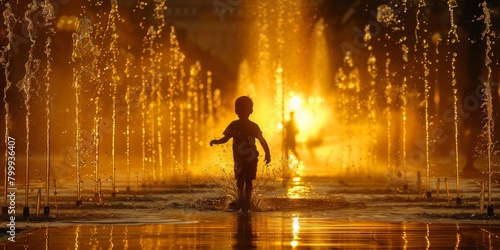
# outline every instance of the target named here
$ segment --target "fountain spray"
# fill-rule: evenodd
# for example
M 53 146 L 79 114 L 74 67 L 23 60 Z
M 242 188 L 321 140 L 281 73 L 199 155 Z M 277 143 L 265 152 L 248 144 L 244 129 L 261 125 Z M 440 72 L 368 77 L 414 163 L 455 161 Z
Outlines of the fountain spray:
M 151 123 L 151 141 L 150 148 L 151 146 L 152 155 L 151 159 L 153 167 L 153 179 L 155 184 L 157 183 L 158 175 L 156 158 L 161 150 L 161 114 L 160 110 L 161 102 L 161 90 L 160 85 L 162 81 L 161 74 L 159 73 L 161 70 L 161 66 L 162 53 L 158 52 L 159 48 L 155 48 L 157 49 L 151 52 L 152 59 L 150 59 L 150 69 L 148 72 L 150 76 L 151 80 L 151 86 L 152 86 L 148 113 L 149 115 L 149 120 Z M 152 29 L 151 39 L 153 40 L 159 36 L 160 27 L 158 33 Z M 159 155 L 158 159 L 161 159 L 161 155 Z M 161 162 L 160 167 L 161 169 Z
M 54 34 L 55 32 L 52 26 L 52 22 L 55 18 L 54 8 L 49 0 L 45 0 L 43 4 L 43 8 L 42 12 L 44 16 L 45 20 L 45 26 L 48 27 L 49 36 L 46 41 L 45 52 L 47 60 L 47 64 L 45 74 L 46 83 L 45 81 L 46 103 L 46 183 L 44 215 L 49 215 L 50 213 L 49 201 L 50 179 L 50 131 L 51 127 L 50 118 L 51 105 L 50 84 L 50 73 L 52 72 L 51 65 L 51 46 L 52 40 L 50 36 Z
M 430 176 L 429 145 L 430 141 L 429 136 L 429 97 L 430 87 L 428 77 L 430 71 L 428 67 L 430 63 L 428 57 L 428 51 L 429 45 L 426 38 L 422 39 L 423 55 L 422 65 L 424 70 L 424 75 L 423 79 L 424 83 L 424 99 L 425 121 L 425 151 L 426 173 L 426 194 L 427 198 L 431 198 L 432 196 L 430 185 Z M 417 51 L 417 46 L 419 43 L 419 34 L 420 24 L 426 24 L 427 24 L 424 18 L 421 23 L 420 16 L 422 12 L 421 10 L 426 6 L 425 0 L 420 0 L 418 4 L 418 9 L 416 14 L 416 18 L 415 39 L 416 39 L 415 46 L 415 51 Z
M 58 199 L 57 184 L 56 180 L 54 178 L 53 183 L 53 190 L 55 203 L 56 213 L 56 217 L 58 213 Z
M 487 71 L 487 76 L 486 81 L 483 82 L 484 87 L 483 91 L 486 97 L 485 110 L 487 117 L 485 129 L 486 129 L 487 143 L 487 151 L 488 173 L 488 203 L 487 212 L 488 216 L 494 216 L 494 211 L 492 203 L 492 164 L 493 144 L 492 137 L 494 125 L 493 114 L 492 92 L 491 89 L 491 78 L 492 70 L 490 65 L 492 61 L 490 56 L 494 55 L 493 54 L 491 45 L 492 45 L 491 39 L 495 37 L 495 33 L 491 29 L 492 24 L 491 23 L 490 11 L 489 11 L 486 0 L 479 6 L 482 6 L 484 16 L 483 17 L 486 28 L 482 34 L 482 38 L 486 40 L 485 64 Z
M 7 93 L 13 83 L 13 82 L 9 80 L 9 71 L 10 61 L 8 57 L 10 52 L 14 34 L 13 32 L 14 26 L 17 21 L 16 17 L 12 11 L 10 2 L 5 4 L 5 9 L 3 13 L 4 23 L 6 27 L 8 43 L 7 44 L 2 51 L 0 59 L 0 63 L 4 64 L 4 72 L 6 83 L 3 92 L 3 100 L 5 112 L 4 121 L 5 119 L 5 136 L 4 141 L 6 146 L 8 144 L 9 130 L 9 125 L 10 113 L 9 104 L 7 101 Z M 4 171 L 4 205 L 2 208 L 2 214 L 7 216 L 8 212 L 8 199 L 7 195 L 8 183 L 8 171 Z M 8 159 L 8 149 L 5 152 L 5 159 Z
M 425 116 L 425 136 L 426 142 L 425 146 L 426 152 L 425 156 L 426 160 L 426 192 L 427 198 L 431 198 L 430 175 L 429 145 L 430 141 L 429 136 L 429 98 L 430 86 L 427 77 L 430 71 L 428 67 L 429 61 L 427 56 L 427 52 L 428 44 L 426 40 L 427 39 L 423 39 L 423 43 L 424 51 L 423 55 L 424 57 L 423 61 L 424 73 L 424 94 Z
M 145 128 L 146 118 L 145 116 L 146 112 L 146 81 L 144 77 L 142 78 L 141 85 L 140 99 L 141 101 L 141 137 L 142 155 L 141 159 L 142 169 L 142 185 L 145 186 L 146 176 L 145 164 L 146 158 L 146 140 L 145 136 L 146 132 L 146 126 Z M 145 70 L 145 66 L 142 66 L 143 71 Z
M 24 77 L 18 84 L 19 89 L 22 90 L 25 98 L 24 102 L 26 110 L 26 156 L 25 195 L 25 206 L 23 209 L 23 216 L 28 218 L 29 214 L 29 172 L 30 150 L 30 142 L 29 138 L 30 132 L 30 107 L 31 89 L 32 81 L 36 81 L 37 78 L 36 75 L 39 68 L 40 61 L 34 58 L 34 53 L 36 42 L 36 37 L 34 29 L 34 23 L 29 17 L 40 8 L 36 1 L 34 1 L 28 5 L 29 9 L 25 13 L 25 20 L 28 24 L 27 27 L 28 35 L 31 45 L 28 54 L 28 59 L 24 66 L 26 71 Z
M 407 127 L 406 123 L 407 117 L 407 109 L 408 99 L 407 95 L 408 91 L 407 82 L 407 78 L 408 77 L 404 76 L 401 88 L 401 94 L 400 94 L 402 114 L 402 154 L 403 172 L 404 186 L 406 189 L 408 185 L 407 180 L 407 159 L 406 161 L 407 153 Z M 404 64 L 403 66 L 403 70 L 407 69 L 405 68 L 408 61 L 408 47 L 403 44 L 402 47 Z
M 168 76 L 168 80 L 169 84 L 168 89 L 168 98 L 169 122 L 169 126 L 168 135 L 170 138 L 167 152 L 169 152 L 169 173 L 172 174 L 174 173 L 174 168 L 176 160 L 176 156 L 175 152 L 176 144 L 175 136 L 178 134 L 177 119 L 178 105 L 175 105 L 174 97 L 178 95 L 177 89 L 179 85 L 176 83 L 180 83 L 179 74 L 179 67 L 184 60 L 184 54 L 180 50 L 179 44 L 173 27 L 171 27 L 170 34 L 170 41 L 169 54 L 170 56 L 168 64 L 169 69 Z
M 460 192 L 459 159 L 458 138 L 459 134 L 458 125 L 458 94 L 456 75 L 456 66 L 455 66 L 457 54 L 456 52 L 453 52 L 451 62 L 451 80 L 453 96 L 454 118 L 455 157 L 456 181 L 456 203 L 459 207 L 462 204 L 461 199 Z M 447 44 L 453 44 L 459 41 L 457 30 L 457 26 L 454 21 L 454 8 L 458 7 L 458 6 L 455 0 L 448 0 L 448 6 L 450 14 L 450 29 L 448 33 Z
M 131 106 L 130 89 L 130 85 L 127 85 L 126 93 L 125 98 L 127 106 L 126 121 L 126 155 L 127 159 L 126 161 L 127 167 L 127 186 L 126 188 L 127 192 L 130 192 L 130 110 Z M 128 66 L 130 61 L 127 59 L 127 69 L 126 71 L 128 75 Z
M 375 88 L 378 69 L 376 63 L 377 59 L 373 53 L 373 48 L 370 44 L 367 49 L 370 51 L 370 54 L 367 61 L 367 71 L 371 78 L 370 81 L 370 88 L 368 96 L 367 105 L 367 110 L 369 110 L 368 116 L 370 121 L 369 143 L 370 147 L 368 151 L 368 155 L 369 159 L 368 164 L 374 165 L 377 161 L 377 155 L 374 150 L 371 150 L 376 148 L 377 140 L 376 129 L 377 119 L 376 112 L 374 112 L 376 105 L 377 94 Z M 366 45 L 371 41 L 372 37 L 370 31 L 370 26 L 366 25 L 365 30 L 364 28 L 365 34 L 363 38 L 365 43 Z
M 78 21 L 76 32 L 72 34 L 73 41 L 72 62 L 77 63 L 73 68 L 73 86 L 75 89 L 75 111 L 76 133 L 75 149 L 76 159 L 76 170 L 77 196 L 76 205 L 79 206 L 82 204 L 81 195 L 81 185 L 82 181 L 81 176 L 80 149 L 80 123 L 79 116 L 80 110 L 79 105 L 80 91 L 82 82 L 82 75 L 85 73 L 94 72 L 94 68 L 95 54 L 94 55 L 95 48 L 92 42 L 93 27 L 89 18 L 85 16 Z M 89 62 L 88 58 L 93 60 Z
M 118 48 L 118 35 L 116 25 L 116 21 L 119 17 L 118 5 L 117 0 L 111 0 L 111 10 L 109 14 L 109 22 L 108 20 L 107 30 L 111 29 L 111 38 L 110 45 L 111 57 L 112 83 L 112 87 L 113 91 L 112 98 L 113 105 L 112 114 L 112 189 L 111 194 L 112 198 L 116 198 L 116 157 L 115 153 L 116 131 L 116 104 L 117 86 L 120 79 L 116 66 L 118 60 L 117 59 L 119 53 Z
M 385 67 L 386 78 L 387 84 L 385 90 L 386 103 L 386 107 L 385 111 L 387 123 L 387 160 L 388 174 L 392 174 L 393 172 L 391 152 L 392 152 L 392 140 L 391 135 L 392 127 L 392 122 L 391 124 L 392 118 L 391 106 L 392 104 L 392 84 L 390 78 L 391 75 L 390 70 L 390 65 L 391 59 L 390 61 L 389 53 L 386 53 L 387 57 Z
M 160 90 L 158 90 L 156 94 L 156 120 L 158 129 L 157 130 L 157 140 L 158 154 L 159 174 L 159 178 L 164 184 L 164 179 L 163 160 L 163 155 L 162 134 L 162 122 L 163 118 L 161 110 L 161 106 L 163 99 L 162 95 Z M 158 84 L 161 82 L 159 79 Z
M 214 103 L 212 89 L 212 73 L 211 71 L 207 71 L 207 86 L 206 99 L 206 103 L 208 115 L 207 120 L 208 134 L 210 135 L 214 134 L 214 122 L 215 124 L 214 117 Z
M 97 199 L 99 195 L 98 191 L 99 189 L 99 181 L 98 183 L 99 175 L 99 156 L 100 136 L 99 132 L 100 126 L 100 106 L 99 102 L 102 89 L 102 84 L 98 83 L 96 94 L 94 98 L 95 109 L 94 124 L 94 132 L 93 134 L 94 138 L 95 154 L 94 165 L 95 163 L 94 178 L 95 185 L 94 192 L 94 197 Z
M 179 159 L 181 170 L 185 170 L 186 166 L 185 162 L 185 142 L 186 144 L 185 135 L 185 112 L 186 104 L 182 103 L 181 102 L 178 112 L 179 110 L 179 142 L 180 140 L 179 146 L 180 148 Z M 183 67 L 180 67 L 179 90 L 181 98 L 184 99 L 185 97 L 185 84 L 182 79 L 184 79 L 186 75 Z
M 143 54 L 141 57 L 141 71 L 142 69 L 141 91 L 140 95 L 141 97 L 142 137 L 142 167 L 143 177 L 142 175 L 143 186 L 147 185 L 146 184 L 146 162 L 147 158 L 146 151 L 147 146 L 146 135 L 147 116 L 146 115 L 150 112 L 146 109 L 150 106 L 147 104 L 149 99 L 146 91 L 147 85 L 151 86 L 152 81 L 147 79 L 154 79 L 156 74 L 156 67 L 155 60 L 153 57 L 155 53 L 154 50 L 154 41 L 157 36 L 157 32 L 153 26 L 149 27 L 146 35 L 143 40 Z M 145 66 L 147 61 L 151 63 L 150 67 Z

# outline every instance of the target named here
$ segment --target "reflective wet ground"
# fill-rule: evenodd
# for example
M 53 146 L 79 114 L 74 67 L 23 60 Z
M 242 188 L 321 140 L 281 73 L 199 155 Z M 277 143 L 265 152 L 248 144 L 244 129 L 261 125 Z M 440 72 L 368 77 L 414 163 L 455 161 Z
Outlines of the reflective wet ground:
M 303 217 L 299 214 L 268 213 L 256 212 L 247 213 L 227 212 L 210 212 L 203 215 L 192 216 L 179 220 L 168 220 L 142 221 L 132 219 L 128 221 L 87 221 L 74 224 L 62 224 L 55 227 L 43 227 L 18 236 L 15 243 L 2 243 L 3 249 L 255 249 L 406 249 L 500 249 L 500 227 L 492 225 L 477 225 L 463 224 L 402 222 L 398 223 L 341 221 L 324 218 Z
M 109 193 L 104 193 L 104 204 L 98 204 L 90 190 L 84 194 L 83 205 L 75 207 L 73 188 L 60 191 L 57 209 L 52 208 L 50 218 L 33 215 L 28 218 L 16 217 L 16 243 L 9 242 L 4 236 L 0 244 L 0 249 L 184 249 L 412 249 L 500 249 L 500 221 L 498 200 L 494 197 L 495 216 L 487 216 L 485 211 L 480 210 L 479 192 L 480 188 L 476 180 L 463 180 L 462 203 L 459 207 L 452 192 L 449 197 L 443 188 L 439 194 L 435 189 L 431 199 L 424 197 L 411 182 L 407 191 L 398 184 L 388 185 L 382 180 L 308 177 L 294 179 L 284 185 L 280 182 L 268 182 L 257 186 L 253 211 L 249 213 L 236 212 L 230 209 L 232 181 L 223 188 L 212 185 L 178 186 L 167 186 L 147 188 L 138 192 L 121 192 L 112 200 Z M 495 186 L 494 193 L 500 193 L 499 187 Z M 4 226 L 0 235 L 5 236 L 6 230 Z

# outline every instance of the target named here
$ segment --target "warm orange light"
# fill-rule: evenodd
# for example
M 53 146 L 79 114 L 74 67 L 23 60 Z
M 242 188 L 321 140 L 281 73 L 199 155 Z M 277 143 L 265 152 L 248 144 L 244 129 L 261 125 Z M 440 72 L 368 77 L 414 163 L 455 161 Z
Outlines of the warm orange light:
M 299 241 L 297 241 L 301 238 L 299 237 L 300 227 L 299 218 L 297 217 L 293 217 L 292 220 L 292 229 L 293 239 L 290 243 L 290 245 L 294 248 L 295 248 L 299 245 Z
M 302 101 L 299 96 L 294 96 L 290 99 L 289 104 L 290 110 L 295 110 L 299 109 L 302 105 Z

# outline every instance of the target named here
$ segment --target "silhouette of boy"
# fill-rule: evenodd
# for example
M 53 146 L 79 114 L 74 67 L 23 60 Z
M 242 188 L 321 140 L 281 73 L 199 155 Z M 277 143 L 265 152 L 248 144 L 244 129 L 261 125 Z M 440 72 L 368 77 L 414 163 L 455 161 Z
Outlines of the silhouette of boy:
M 258 139 L 265 152 L 265 163 L 269 164 L 271 160 L 270 155 L 270 151 L 267 142 L 263 137 L 262 132 L 257 124 L 249 120 L 249 116 L 253 113 L 253 101 L 247 96 L 241 96 L 235 100 L 235 113 L 238 115 L 239 119 L 230 123 L 223 133 L 224 137 L 210 141 L 210 145 L 227 143 L 233 137 L 233 143 L 232 147 L 233 151 L 234 167 L 234 172 L 238 191 L 239 199 L 242 203 L 243 209 L 248 210 L 250 207 L 250 202 L 253 185 L 252 181 L 256 178 L 258 159 L 259 154 L 255 143 L 255 139 Z

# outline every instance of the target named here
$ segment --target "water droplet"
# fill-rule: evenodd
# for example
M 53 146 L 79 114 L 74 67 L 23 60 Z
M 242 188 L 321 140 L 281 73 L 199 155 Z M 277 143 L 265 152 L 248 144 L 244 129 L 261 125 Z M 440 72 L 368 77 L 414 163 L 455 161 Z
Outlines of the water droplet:
M 393 23 L 395 23 L 397 22 L 396 15 L 394 14 L 393 10 L 389 5 L 385 4 L 378 6 L 377 10 L 377 14 L 376 17 L 378 22 L 386 24 L 388 26 Z
M 448 0 L 449 9 L 450 8 L 454 8 L 458 7 L 458 4 L 456 0 Z

